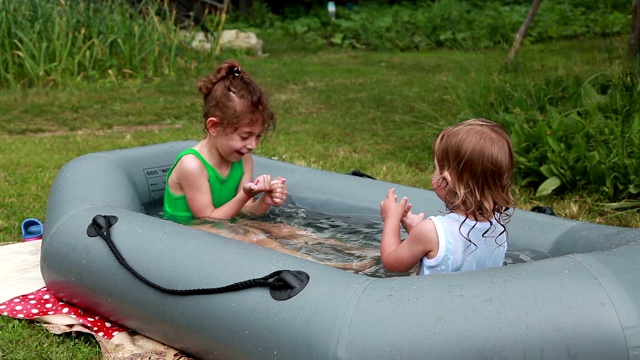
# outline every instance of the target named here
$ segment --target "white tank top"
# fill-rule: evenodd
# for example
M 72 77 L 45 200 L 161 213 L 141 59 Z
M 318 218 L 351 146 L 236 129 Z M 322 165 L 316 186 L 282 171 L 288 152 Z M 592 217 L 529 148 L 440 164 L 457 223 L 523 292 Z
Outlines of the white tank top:
M 507 248 L 507 234 L 502 226 L 495 221 L 478 222 L 454 213 L 450 213 L 445 215 L 428 217 L 435 225 L 438 237 L 439 247 L 437 255 L 431 260 L 424 256 L 421 261 L 418 275 L 423 275 L 483 269 L 502 266 Z M 469 238 L 476 246 L 468 241 L 465 237 Z M 495 218 L 500 215 L 496 214 Z

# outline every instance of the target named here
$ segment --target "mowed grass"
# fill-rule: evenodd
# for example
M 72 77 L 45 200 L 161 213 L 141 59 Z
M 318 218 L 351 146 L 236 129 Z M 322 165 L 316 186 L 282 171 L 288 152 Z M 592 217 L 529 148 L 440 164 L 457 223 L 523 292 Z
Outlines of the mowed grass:
M 316 53 L 275 53 L 263 58 L 247 57 L 239 58 L 242 65 L 269 94 L 278 122 L 276 132 L 256 150 L 256 154 L 296 164 L 342 173 L 358 169 L 386 181 L 427 189 L 433 167 L 431 145 L 434 138 L 444 127 L 479 114 L 467 105 L 481 100 L 488 85 L 497 81 L 512 82 L 525 75 L 530 79 L 555 74 L 591 75 L 608 69 L 612 50 L 625 45 L 602 40 L 556 43 L 523 48 L 512 71 L 506 73 L 501 67 L 505 51 L 466 52 L 442 50 L 419 53 L 382 53 L 327 51 Z M 49 190 L 58 170 L 73 158 L 88 153 L 188 139 L 197 140 L 202 137 L 201 99 L 196 90 L 197 80 L 217 65 L 222 58 L 214 63 L 198 65 L 197 70 L 171 77 L 113 85 L 106 83 L 34 88 L 26 90 L 0 89 L 0 192 L 4 195 L 0 201 L 0 245 L 20 241 L 20 222 L 33 216 L 44 221 Z M 0 359 L 100 359 L 98 344 L 84 337 L 54 336 L 32 322 L 0 317 Z M 561 196 L 534 197 L 534 189 L 515 187 L 514 191 L 519 208 L 528 209 L 535 205 L 552 206 L 559 216 L 580 220 L 621 226 L 640 227 L 637 210 L 618 212 L 604 209 L 579 189 Z

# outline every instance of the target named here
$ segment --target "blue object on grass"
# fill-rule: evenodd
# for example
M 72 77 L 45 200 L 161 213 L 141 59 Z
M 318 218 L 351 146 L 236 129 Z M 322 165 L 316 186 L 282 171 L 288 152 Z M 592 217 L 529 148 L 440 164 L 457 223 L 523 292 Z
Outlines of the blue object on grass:
M 21 226 L 22 230 L 22 236 L 23 240 L 31 240 L 40 239 L 43 234 L 43 225 L 38 219 L 30 218 L 23 221 Z

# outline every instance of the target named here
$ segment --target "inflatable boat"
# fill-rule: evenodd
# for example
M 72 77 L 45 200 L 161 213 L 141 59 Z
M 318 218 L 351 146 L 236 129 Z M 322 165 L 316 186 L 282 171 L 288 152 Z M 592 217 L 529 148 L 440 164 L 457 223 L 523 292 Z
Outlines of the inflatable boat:
M 162 202 L 166 173 L 178 153 L 196 142 L 184 141 L 84 155 L 71 161 L 57 173 L 48 201 L 41 259 L 41 271 L 48 288 L 59 298 L 202 359 L 640 359 L 640 230 L 573 221 L 535 212 L 516 210 L 509 225 L 509 249 L 549 254 L 547 259 L 523 262 L 491 269 L 441 275 L 373 277 L 347 271 L 173 223 L 148 214 L 148 209 Z M 291 204 L 321 213 L 367 219 L 379 219 L 379 203 L 392 185 L 400 196 L 408 196 L 416 209 L 432 214 L 442 210 L 442 204 L 431 191 L 364 178 L 313 169 L 255 156 L 255 172 L 286 176 Z

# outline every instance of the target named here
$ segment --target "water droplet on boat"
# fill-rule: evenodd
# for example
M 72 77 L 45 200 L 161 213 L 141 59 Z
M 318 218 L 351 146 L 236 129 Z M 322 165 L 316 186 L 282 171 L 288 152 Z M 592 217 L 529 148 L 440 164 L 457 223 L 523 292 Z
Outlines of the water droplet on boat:
M 567 275 L 570 271 L 568 269 L 564 271 Z

